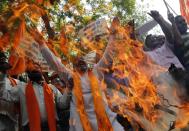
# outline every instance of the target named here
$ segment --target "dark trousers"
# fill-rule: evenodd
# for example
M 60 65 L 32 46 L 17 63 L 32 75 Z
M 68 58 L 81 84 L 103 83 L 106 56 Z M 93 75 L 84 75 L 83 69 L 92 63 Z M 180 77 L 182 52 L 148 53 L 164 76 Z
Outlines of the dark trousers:
M 44 123 L 42 123 L 41 126 L 41 131 L 49 131 L 48 123 L 46 122 Z M 25 125 L 27 126 L 22 126 L 22 127 L 21 131 L 30 131 L 29 124 Z M 60 129 L 58 125 L 57 126 L 57 131 L 60 131 Z
M 8 116 L 0 114 L 0 131 L 15 131 L 15 129 L 16 123 L 11 120 Z
M 57 108 L 58 115 L 59 119 L 58 123 L 60 127 L 61 131 L 69 131 L 69 122 L 70 114 L 70 110 L 62 110 Z

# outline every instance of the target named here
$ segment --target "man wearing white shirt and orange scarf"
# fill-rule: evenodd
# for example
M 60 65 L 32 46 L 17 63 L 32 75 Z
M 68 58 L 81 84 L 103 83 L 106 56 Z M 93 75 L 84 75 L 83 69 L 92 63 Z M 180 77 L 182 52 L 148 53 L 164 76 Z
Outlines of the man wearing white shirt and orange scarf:
M 114 50 L 115 38 L 116 34 L 111 34 L 109 39 L 109 43 L 105 51 L 103 58 L 94 66 L 93 70 L 88 70 L 87 65 L 83 57 L 78 58 L 76 63 L 74 66 L 74 71 L 72 72 L 69 70 L 61 63 L 57 59 L 54 55 L 48 48 L 45 44 L 44 40 L 37 31 L 32 31 L 31 33 L 36 41 L 40 44 L 41 51 L 44 57 L 50 65 L 52 69 L 56 71 L 59 75 L 61 79 L 67 81 L 73 77 L 74 87 L 72 93 L 72 99 L 70 107 L 70 119 L 71 123 L 70 127 L 70 131 L 114 131 L 112 130 L 119 131 L 124 131 L 123 127 L 117 122 L 115 113 L 111 111 L 107 104 L 105 96 L 100 87 L 99 81 L 97 80 L 102 80 L 103 74 L 100 69 L 103 68 L 107 68 L 108 64 L 106 64 L 106 61 L 111 61 Z M 116 32 L 116 28 L 118 28 L 119 20 L 114 18 L 112 29 L 113 32 Z
M 58 119 L 56 112 L 55 103 L 59 105 L 58 106 L 62 108 L 66 108 L 67 107 L 69 103 L 70 96 L 66 91 L 62 96 L 61 94 L 54 86 L 50 85 L 47 84 L 44 80 L 42 75 L 37 66 L 37 65 L 33 64 L 33 65 L 29 67 L 27 73 L 29 78 L 29 82 L 26 84 L 27 83 L 18 82 L 16 88 L 11 88 L 13 89 L 7 90 L 5 87 L 7 83 L 3 83 L 5 85 L 0 87 L 0 99 L 3 99 L 7 101 L 14 102 L 20 102 L 21 110 L 22 126 L 22 130 L 25 131 L 56 131 L 58 130 L 56 122 Z M 3 79 L 0 81 L 4 81 Z

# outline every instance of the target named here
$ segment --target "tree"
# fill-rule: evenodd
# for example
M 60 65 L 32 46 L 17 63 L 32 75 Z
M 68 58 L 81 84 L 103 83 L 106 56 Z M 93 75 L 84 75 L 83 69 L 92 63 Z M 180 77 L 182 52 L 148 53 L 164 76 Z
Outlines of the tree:
M 109 20 L 115 16 L 118 16 L 123 24 L 127 23 L 131 18 L 135 18 L 141 20 L 137 23 L 142 23 L 146 18 L 144 14 L 143 9 L 141 10 L 136 9 L 136 4 L 135 0 L 111 0 L 113 1 L 105 0 L 88 0 L 85 2 L 78 0 L 2 0 L 0 3 L 0 14 L 1 14 L 0 18 L 2 27 L 1 30 L 7 30 L 9 38 L 8 40 L 12 49 L 16 50 L 16 49 L 22 36 L 24 31 L 28 31 L 31 28 L 38 28 L 44 36 L 49 42 L 49 46 L 55 53 L 63 58 L 68 59 L 70 50 L 72 50 L 78 47 L 79 40 L 77 36 L 78 31 L 82 28 L 86 26 L 89 22 L 93 21 L 101 17 L 108 17 Z

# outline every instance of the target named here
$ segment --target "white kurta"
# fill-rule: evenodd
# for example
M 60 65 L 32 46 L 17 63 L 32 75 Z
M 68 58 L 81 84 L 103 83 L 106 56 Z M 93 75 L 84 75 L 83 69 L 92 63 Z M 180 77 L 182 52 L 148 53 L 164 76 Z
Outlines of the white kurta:
M 15 128 L 17 124 L 18 116 L 18 115 L 15 109 L 15 103 L 11 102 L 10 102 L 3 100 L 0 99 L 0 131 L 15 131 Z M 12 90 L 10 89 L 15 87 L 12 87 L 9 79 L 4 75 L 4 77 L 0 72 L 0 89 L 3 86 L 5 86 L 6 90 Z M 4 84 L 7 83 L 9 84 Z
M 166 68 L 169 68 L 171 64 L 172 63 L 176 65 L 176 67 L 179 67 L 184 69 L 184 68 L 177 57 L 175 55 L 171 50 L 166 43 L 159 48 L 155 49 L 152 51 L 146 51 L 145 53 L 157 64 Z
M 1 80 L 0 83 L 3 83 L 3 86 L 0 87 L 0 99 L 3 100 L 10 102 L 20 102 L 22 119 L 22 126 L 26 126 L 24 125 L 28 124 L 28 116 L 26 102 L 26 98 L 25 94 L 26 88 L 26 83 L 21 82 L 17 82 L 17 86 L 13 88 L 4 88 L 7 87 L 10 85 L 10 82 L 6 82 L 8 81 L 7 78 L 4 78 L 4 80 Z M 44 96 L 43 87 L 40 85 L 36 83 L 33 83 L 33 86 L 35 94 L 36 97 L 39 105 L 39 108 L 42 122 L 43 121 L 47 121 L 47 116 L 45 106 Z M 61 108 L 67 108 L 68 106 L 68 100 L 67 95 L 65 92 L 63 95 L 59 92 L 57 88 L 56 89 L 53 85 L 49 85 L 49 86 L 52 90 L 54 95 L 54 99 L 57 105 Z M 58 120 L 57 114 L 56 116 L 57 120 Z M 2 75 L 1 73 L 0 77 Z
M 88 118 L 91 124 L 93 131 L 98 131 L 98 126 L 96 116 L 94 109 L 94 104 L 91 89 L 89 80 L 88 75 L 88 73 L 86 73 L 80 77 L 81 79 L 81 85 L 83 94 L 85 110 L 88 116 Z M 71 100 L 70 115 L 70 122 L 71 120 L 70 127 L 70 131 L 83 131 L 83 130 L 79 115 L 77 111 L 76 104 L 75 96 L 73 94 L 72 102 Z M 114 130 L 117 131 L 123 131 L 123 127 L 117 122 L 116 117 L 117 114 L 111 111 L 106 101 L 105 95 L 103 96 L 104 100 L 104 105 L 103 104 L 102 107 L 104 106 L 106 111 L 107 115 L 108 116 Z M 103 92 L 102 94 L 104 94 Z
M 88 118 L 92 127 L 93 131 L 98 131 L 98 126 L 96 116 L 96 114 L 94 110 L 94 106 L 93 99 L 91 91 L 90 82 L 89 83 L 88 72 L 80 77 L 82 90 L 83 94 L 85 110 L 88 116 Z M 59 74 L 60 78 L 65 80 L 72 76 L 71 75 L 70 71 L 59 61 L 58 61 L 57 57 L 49 50 L 47 46 L 43 45 L 42 47 L 41 45 L 41 51 L 43 56 L 47 61 L 53 70 L 54 70 Z M 80 119 L 80 117 L 77 111 L 75 97 L 74 95 L 71 102 L 70 113 L 70 119 L 71 123 L 70 127 L 70 131 L 83 131 L 82 125 Z M 107 100 L 104 101 L 104 106 L 107 114 L 112 125 L 114 130 L 117 131 L 124 131 L 123 127 L 117 122 L 116 118 L 116 114 L 112 112 L 105 101 Z M 100 78 L 100 74 L 101 74 L 98 68 L 103 66 L 104 64 L 102 60 L 93 70 L 93 71 L 98 78 Z M 104 57 L 108 58 L 109 56 L 108 51 L 104 51 L 107 52 Z

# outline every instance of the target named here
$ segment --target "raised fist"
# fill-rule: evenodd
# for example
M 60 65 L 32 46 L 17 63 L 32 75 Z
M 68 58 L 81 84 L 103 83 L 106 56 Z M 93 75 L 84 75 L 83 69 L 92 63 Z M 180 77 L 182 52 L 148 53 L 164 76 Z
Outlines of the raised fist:
M 159 21 L 160 16 L 161 16 L 158 11 L 154 10 L 150 11 L 150 13 L 148 13 L 151 17 L 157 21 L 158 19 Z
M 172 23 L 176 22 L 175 21 L 175 19 L 172 13 L 169 13 L 168 16 L 169 21 Z

